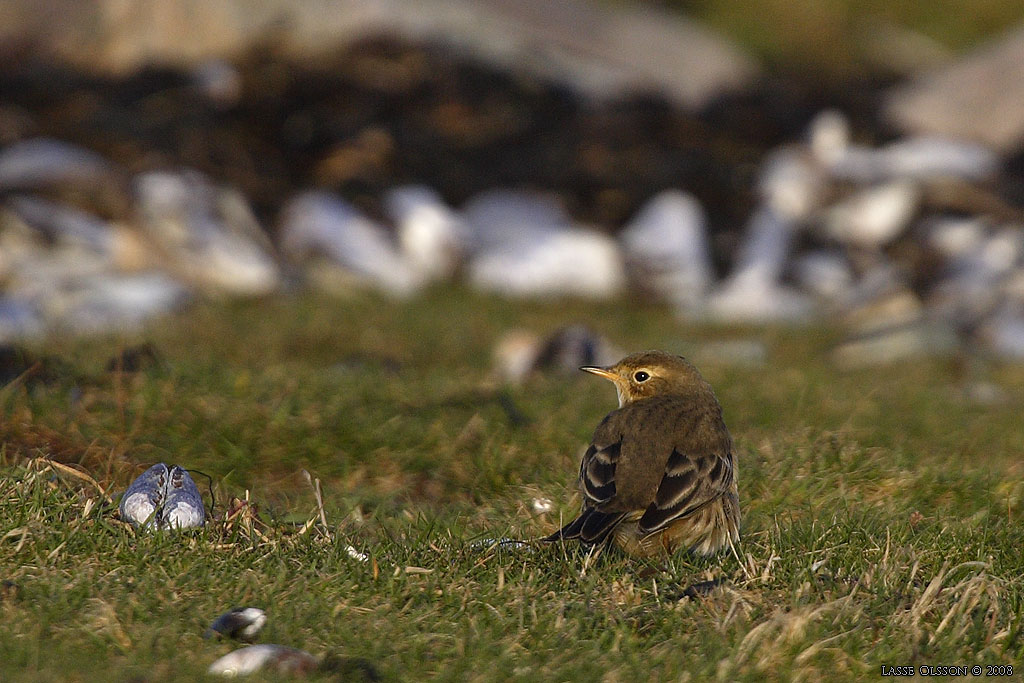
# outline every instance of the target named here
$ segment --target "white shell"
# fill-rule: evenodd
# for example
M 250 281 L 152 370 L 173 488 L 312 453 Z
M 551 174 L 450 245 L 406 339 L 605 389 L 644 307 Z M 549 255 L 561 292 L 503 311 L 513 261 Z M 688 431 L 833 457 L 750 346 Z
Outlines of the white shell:
M 244 647 L 227 654 L 213 662 L 208 669 L 209 674 L 231 677 L 250 674 L 265 668 L 270 668 L 279 673 L 298 673 L 313 671 L 318 665 L 317 659 L 308 653 L 294 648 L 271 644 L 262 644 Z

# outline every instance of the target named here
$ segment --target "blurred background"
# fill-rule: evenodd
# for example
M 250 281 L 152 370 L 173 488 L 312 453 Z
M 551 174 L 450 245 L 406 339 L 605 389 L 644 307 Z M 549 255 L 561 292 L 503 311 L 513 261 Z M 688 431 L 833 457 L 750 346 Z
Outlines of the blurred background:
M 858 0 L 717 2 L 475 1 L 93 0 L 7 0 L 0 16 L 0 341 L 137 329 L 152 317 L 203 300 L 318 289 L 336 294 L 369 289 L 402 299 L 450 282 L 512 298 L 639 296 L 665 303 L 680 320 L 755 323 L 840 322 L 849 338 L 834 351 L 837 362 L 854 366 L 967 348 L 1012 358 L 1024 356 L 1024 271 L 1020 271 L 1024 160 L 1024 6 L 1004 0 L 972 3 Z

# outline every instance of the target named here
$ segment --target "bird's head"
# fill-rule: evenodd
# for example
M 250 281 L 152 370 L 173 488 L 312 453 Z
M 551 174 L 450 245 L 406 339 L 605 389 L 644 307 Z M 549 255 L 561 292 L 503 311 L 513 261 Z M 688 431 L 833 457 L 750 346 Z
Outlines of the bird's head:
M 689 394 L 710 391 L 710 387 L 693 365 L 681 357 L 658 351 L 644 351 L 627 356 L 617 363 L 606 367 L 584 366 L 581 370 L 600 376 L 611 381 L 616 387 L 620 407 L 635 400 L 663 394 Z

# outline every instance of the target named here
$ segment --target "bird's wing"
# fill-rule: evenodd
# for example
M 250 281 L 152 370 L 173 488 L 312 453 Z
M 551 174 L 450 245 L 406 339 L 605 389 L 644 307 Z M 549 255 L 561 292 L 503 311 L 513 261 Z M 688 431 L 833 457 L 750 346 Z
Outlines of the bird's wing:
M 734 470 L 730 454 L 706 453 L 692 456 L 674 449 L 669 458 L 654 500 L 645 510 L 638 523 L 641 532 L 648 533 L 664 528 L 674 520 L 686 517 L 712 501 L 731 491 L 734 485 Z
M 601 543 L 625 515 L 622 511 L 602 512 L 598 506 L 613 499 L 616 491 L 615 480 L 615 469 L 620 456 L 621 441 L 615 441 L 600 449 L 593 442 L 582 457 L 579 476 L 579 483 L 584 499 L 583 508 L 579 516 L 554 534 L 543 540 L 552 541 L 572 539 L 577 538 L 588 543 Z
M 579 484 L 587 506 L 597 506 L 612 500 L 616 493 L 616 484 L 615 480 L 616 470 L 621 453 L 621 439 L 599 448 L 593 442 L 588 448 L 582 459 L 579 476 Z

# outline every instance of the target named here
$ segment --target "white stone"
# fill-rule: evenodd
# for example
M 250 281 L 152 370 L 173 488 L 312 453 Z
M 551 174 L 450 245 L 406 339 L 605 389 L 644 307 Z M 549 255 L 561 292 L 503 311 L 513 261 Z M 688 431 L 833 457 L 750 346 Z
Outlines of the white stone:
M 292 198 L 282 211 L 279 234 L 281 251 L 295 262 L 307 260 L 312 256 L 323 256 L 342 269 L 356 276 L 362 281 L 395 296 L 409 296 L 422 286 L 423 279 L 398 252 L 384 228 L 371 220 L 355 207 L 336 196 L 322 191 L 309 191 Z
M 619 235 L 623 245 L 627 264 L 641 284 L 684 310 L 698 310 L 714 278 L 706 232 L 706 217 L 698 200 L 691 195 L 677 190 L 669 190 L 659 194 L 647 202 Z
M 829 236 L 846 245 L 872 249 L 882 247 L 890 243 L 905 231 L 919 206 L 921 197 L 921 191 L 914 182 L 901 180 L 864 190 L 831 207 L 826 213 L 824 219 L 824 230 Z
M 589 230 L 573 229 L 538 235 L 534 241 L 492 249 L 478 255 L 469 263 L 469 282 L 483 290 L 514 296 L 558 296 L 571 295 L 592 298 L 606 298 L 616 295 L 623 289 L 626 280 L 624 265 L 616 242 L 607 236 Z
M 310 654 L 300 650 L 275 644 L 260 644 L 247 646 L 233 651 L 221 657 L 212 663 L 208 669 L 208 674 L 232 677 L 251 674 L 264 668 L 279 673 L 309 673 L 317 667 L 318 661 Z
M 409 264 L 427 280 L 438 280 L 451 278 L 468 249 L 469 232 L 462 218 L 452 210 L 434 190 L 424 186 L 406 186 L 388 190 L 383 197 L 383 205 L 386 213 L 397 229 L 399 245 Z
M 134 181 L 136 203 L 142 226 L 174 260 L 174 269 L 199 286 L 236 295 L 259 295 L 268 293 L 277 287 L 280 276 L 277 264 L 267 251 L 267 243 L 244 197 L 238 192 L 216 187 L 202 174 L 192 169 L 179 172 L 157 171 L 140 174 Z
M 13 143 L 0 151 L 0 189 L 26 189 L 64 184 L 81 184 L 92 186 L 110 176 L 116 167 L 93 151 L 65 142 L 47 138 L 35 138 Z
M 530 244 L 552 233 L 568 230 L 573 223 L 558 201 L 549 196 L 517 190 L 498 189 L 483 192 L 469 199 L 462 208 L 463 217 L 469 230 L 472 250 L 483 251 L 511 245 Z
M 762 163 L 757 186 L 763 205 L 768 207 L 775 213 L 789 222 L 799 222 L 805 220 L 821 202 L 825 180 L 822 170 L 816 161 L 803 147 L 789 146 L 779 148 L 769 153 Z
M 850 288 L 854 280 L 853 271 L 846 257 L 840 251 L 814 251 L 802 255 L 793 262 L 794 277 L 804 290 L 820 298 L 827 300 L 837 300 Z

